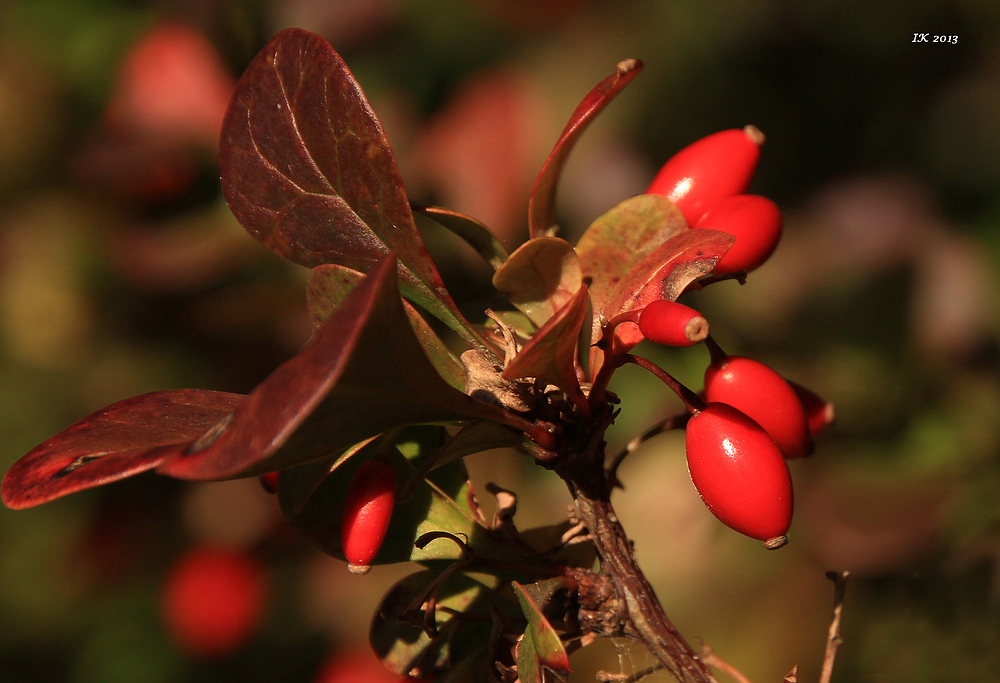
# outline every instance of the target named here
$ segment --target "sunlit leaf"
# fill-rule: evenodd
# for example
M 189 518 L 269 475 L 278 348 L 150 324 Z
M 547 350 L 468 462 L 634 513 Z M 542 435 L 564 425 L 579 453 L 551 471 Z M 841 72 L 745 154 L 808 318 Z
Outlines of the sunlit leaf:
M 244 399 L 242 395 L 211 391 L 189 390 L 173 390 L 149 393 L 117 402 L 82 419 L 34 448 L 11 467 L 2 481 L 2 497 L 5 504 L 13 509 L 27 508 L 73 492 L 112 482 L 154 468 L 175 451 L 175 444 L 188 444 L 238 407 Z
M 380 263 L 352 291 L 298 355 L 283 364 L 258 386 L 235 412 L 199 440 L 159 465 L 158 472 L 181 478 L 215 479 L 258 474 L 325 458 L 367 438 L 406 424 L 487 419 L 520 426 L 524 420 L 502 409 L 476 400 L 451 387 L 430 364 L 408 321 L 397 290 L 395 259 L 389 258 Z
M 490 618 L 491 608 L 500 608 L 510 614 L 510 606 L 501 605 L 493 584 L 485 585 L 465 574 L 456 573 L 447 578 L 435 594 L 439 608 L 432 619 L 436 634 L 432 638 L 420 625 L 424 616 L 421 610 L 407 611 L 420 596 L 426 595 L 428 587 L 438 576 L 439 572 L 425 570 L 406 577 L 390 589 L 382 599 L 370 628 L 370 642 L 376 654 L 388 668 L 397 674 L 432 679 L 470 660 L 478 664 L 470 667 L 474 680 L 483 680 L 486 668 L 492 664 L 487 659 L 492 624 Z
M 555 223 L 555 200 L 558 181 L 563 167 L 576 142 L 588 125 L 604 107 L 609 102 L 638 74 L 643 65 L 640 60 L 630 59 L 618 63 L 616 72 L 604 79 L 591 90 L 574 111 L 542 168 L 534 184 L 529 202 L 529 230 L 532 237 L 544 236 Z
M 358 84 L 339 55 L 321 36 L 298 29 L 287 29 L 276 34 L 251 63 L 238 82 L 224 120 L 220 144 L 220 166 L 224 195 L 235 216 L 251 235 L 282 257 L 309 267 L 333 262 L 365 273 L 391 249 L 399 255 L 401 291 L 475 344 L 477 339 L 455 307 L 417 231 L 395 159 L 380 124 Z
M 558 635 L 538 606 L 522 585 L 516 582 L 512 582 L 516 597 L 527 620 L 527 625 L 523 636 L 518 643 L 516 657 L 518 674 L 522 683 L 543 683 L 542 666 L 559 673 L 565 674 L 570 672 L 568 655 Z
M 535 324 L 541 326 L 579 290 L 582 284 L 582 274 L 578 257 L 572 246 L 562 238 L 543 236 L 529 240 L 516 250 L 494 274 L 493 285 L 501 292 Z
M 495 270 L 499 268 L 509 256 L 500 241 L 486 225 L 471 216 L 452 210 L 440 207 L 413 207 L 416 212 L 425 216 L 462 238 L 469 245 Z
M 621 299 L 624 280 L 634 273 L 637 264 L 674 236 L 688 230 L 687 222 L 671 200 L 661 195 L 645 194 L 627 199 L 597 218 L 585 232 L 576 247 L 583 276 L 590 278 L 591 297 L 596 311 L 605 313 L 613 301 Z
M 587 289 L 586 284 L 535 333 L 504 370 L 502 376 L 506 379 L 516 379 L 530 377 L 542 379 L 561 388 L 572 396 L 582 397 L 575 364 L 580 334 L 588 308 Z
M 307 305 L 313 329 L 317 330 L 333 311 L 364 276 L 359 272 L 337 264 L 326 264 L 315 267 L 311 272 L 307 288 Z M 444 379 L 455 388 L 461 390 L 465 389 L 464 369 L 416 309 L 404 300 L 403 305 L 413 329 L 431 362 Z

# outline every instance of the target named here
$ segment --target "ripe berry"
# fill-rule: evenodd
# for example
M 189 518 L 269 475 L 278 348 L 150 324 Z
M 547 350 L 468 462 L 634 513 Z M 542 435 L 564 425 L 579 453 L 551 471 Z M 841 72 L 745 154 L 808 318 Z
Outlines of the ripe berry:
M 767 198 L 756 195 L 740 194 L 721 199 L 704 214 L 693 227 L 722 231 L 733 235 L 736 239 L 734 244 L 714 268 L 713 273 L 726 274 L 741 271 L 752 271 L 764 263 L 777 247 L 782 231 L 782 216 L 776 204 Z
M 392 515 L 396 485 L 396 474 L 392 465 L 380 460 L 368 460 L 359 467 L 352 480 L 345 502 L 341 532 L 342 550 L 352 573 L 363 574 L 369 571 L 371 562 L 377 553 L 386 534 Z
M 711 403 L 691 418 L 686 426 L 686 447 L 689 472 L 695 486 L 709 510 L 727 526 L 750 537 L 767 542 L 767 548 L 778 548 L 787 541 L 786 533 L 790 525 L 793 506 L 792 484 L 787 464 L 774 441 L 763 428 L 742 412 L 725 403 Z
M 276 493 L 278 486 L 278 471 L 272 471 L 259 476 L 259 480 L 263 488 L 269 493 Z
M 690 346 L 705 339 L 708 334 L 708 323 L 697 311 L 682 304 L 665 300 L 651 302 L 641 313 L 638 320 L 639 329 L 645 338 L 659 344 L 675 346 Z
M 315 676 L 312 683 L 397 683 L 399 675 L 392 672 L 381 663 L 374 653 L 366 649 L 358 649 L 344 652 L 336 652 L 328 657 Z
M 169 570 L 161 594 L 161 608 L 166 630 L 179 647 L 192 656 L 203 658 L 223 657 L 234 652 L 246 642 L 256 629 L 263 614 L 266 590 L 265 571 L 252 557 L 241 551 L 221 548 L 201 547 L 189 550 L 180 557 Z
M 789 380 L 789 384 L 795 392 L 803 406 L 806 416 L 810 436 L 814 438 L 835 420 L 834 404 L 826 401 L 807 388 Z
M 713 355 L 713 362 L 707 369 L 705 375 L 705 401 L 712 403 L 724 403 L 734 407 L 747 415 L 765 429 L 778 445 L 785 458 L 800 458 L 811 452 L 812 445 L 805 413 L 801 402 L 790 384 L 776 372 L 762 363 L 745 357 L 723 355 L 720 360 Z
M 664 164 L 647 189 L 645 193 L 665 195 L 675 203 L 684 216 L 689 226 L 694 226 L 703 214 L 723 198 L 745 192 L 749 185 L 756 168 L 764 138 L 763 134 L 752 125 L 742 129 L 731 129 L 718 132 L 701 139 L 679 151 Z

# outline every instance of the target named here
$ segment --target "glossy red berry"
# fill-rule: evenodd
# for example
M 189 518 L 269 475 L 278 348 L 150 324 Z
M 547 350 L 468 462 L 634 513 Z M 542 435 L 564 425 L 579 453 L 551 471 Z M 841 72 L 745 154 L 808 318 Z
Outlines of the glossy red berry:
M 721 521 L 734 530 L 767 543 L 768 548 L 781 547 L 787 540 L 786 534 L 791 522 L 793 506 L 792 483 L 786 462 L 774 441 L 763 428 L 746 415 L 730 405 L 719 403 L 711 403 L 691 418 L 686 426 L 686 447 L 689 472 L 695 486 L 709 510 Z
M 399 674 L 393 673 L 382 664 L 374 653 L 365 649 L 358 649 L 340 652 L 330 655 L 321 667 L 314 678 L 312 683 L 399 683 Z
M 790 384 L 776 372 L 764 364 L 752 359 L 738 356 L 726 356 L 723 360 L 715 362 L 705 372 L 705 400 L 711 403 L 724 403 L 732 406 L 747 415 L 765 429 L 777 444 L 786 458 L 800 458 L 811 452 L 812 445 L 805 413 L 801 402 Z
M 378 552 L 389 526 L 393 509 L 395 491 L 397 482 L 395 470 L 390 464 L 380 460 L 368 460 L 359 467 L 352 480 L 346 497 L 341 530 L 342 550 L 352 572 L 359 574 L 368 573 L 371 562 Z
M 736 239 L 732 247 L 713 269 L 714 273 L 725 274 L 756 269 L 768 259 L 777 247 L 782 231 L 782 219 L 781 212 L 773 201 L 758 195 L 739 194 L 722 199 L 709 209 L 693 227 L 731 233 Z
M 195 657 L 214 658 L 226 656 L 236 651 L 253 635 L 263 615 L 266 592 L 266 577 L 263 567 L 250 556 L 241 551 L 221 548 L 199 547 L 187 551 L 170 567 L 161 594 L 161 609 L 166 631 L 182 650 Z
M 809 389 L 789 380 L 789 384 L 795 392 L 803 406 L 806 416 L 810 436 L 814 438 L 835 420 L 835 410 L 833 404 L 823 399 Z
M 731 129 L 718 132 L 701 139 L 679 151 L 664 164 L 647 189 L 645 193 L 665 195 L 677 205 L 690 226 L 694 226 L 705 213 L 723 198 L 743 193 L 748 188 L 756 168 L 764 138 L 763 134 L 752 125 L 742 129 Z
M 675 346 L 690 346 L 703 340 L 707 337 L 709 329 L 708 323 L 696 310 L 673 301 L 660 300 L 650 303 L 641 313 L 638 320 L 639 329 L 645 338 L 659 344 Z
M 263 488 L 269 493 L 276 493 L 278 486 L 278 471 L 270 472 L 260 475 L 259 480 Z

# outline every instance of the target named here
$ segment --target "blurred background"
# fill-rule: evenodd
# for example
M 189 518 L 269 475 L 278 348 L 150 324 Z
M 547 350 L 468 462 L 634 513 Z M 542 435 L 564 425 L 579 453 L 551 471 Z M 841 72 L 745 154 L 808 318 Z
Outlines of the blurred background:
M 247 0 L 12 0 L 0 3 L 0 467 L 4 470 L 37 443 L 105 404 L 151 390 L 188 387 L 247 392 L 306 340 L 305 269 L 280 260 L 241 231 L 221 199 L 216 161 L 218 127 L 234 81 L 273 32 L 293 25 L 321 33 L 344 56 L 383 122 L 413 199 L 469 212 L 492 227 L 511 250 L 526 237 L 526 201 L 534 176 L 578 100 L 622 58 L 641 58 L 647 66 L 582 138 L 562 181 L 558 210 L 564 236 L 573 241 L 601 213 L 644 188 L 663 161 L 688 143 L 717 130 L 755 124 L 768 136 L 752 191 L 776 200 L 785 212 L 785 237 L 775 256 L 742 285 L 724 281 L 690 297 L 727 351 L 756 357 L 836 403 L 837 419 L 808 460 L 792 463 L 797 509 L 789 546 L 774 554 L 722 526 L 703 508 L 686 475 L 681 434 L 657 436 L 625 461 L 616 507 L 670 616 L 696 647 L 706 644 L 757 683 L 778 681 L 797 663 L 801 682 L 818 679 L 833 596 L 825 570 L 851 570 L 834 682 L 1000 681 L 1000 4 L 991 0 L 773 1 L 697 0 Z M 276 503 L 255 480 L 190 485 L 149 474 L 19 513 L 0 508 L 0 678 L 11 683 L 140 683 L 381 680 L 365 644 L 367 622 L 381 593 L 413 567 L 381 567 L 361 579 L 306 545 L 282 523 Z M 500 452 L 467 459 L 477 484 L 491 480 L 521 493 L 521 526 L 560 522 L 570 498 L 553 475 Z M 238 637 L 205 650 L 169 628 L 171 614 L 205 597 L 186 577 L 213 575 L 248 610 L 232 615 Z M 610 434 L 609 452 L 680 406 L 656 380 L 629 365 L 615 379 L 624 412 Z M 574 657 L 571 681 L 592 681 L 598 669 L 629 672 L 653 663 L 639 647 L 601 642 Z M 489 291 L 487 269 L 470 258 L 441 256 L 444 276 L 471 311 Z M 707 351 L 639 348 L 686 383 L 699 389 Z

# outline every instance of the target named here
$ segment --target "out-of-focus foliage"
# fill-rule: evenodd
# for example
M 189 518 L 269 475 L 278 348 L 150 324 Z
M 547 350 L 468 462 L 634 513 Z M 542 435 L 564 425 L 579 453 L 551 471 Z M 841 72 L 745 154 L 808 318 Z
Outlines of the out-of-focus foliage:
M 721 527 L 701 506 L 686 474 L 679 434 L 658 436 L 625 461 L 616 506 L 668 612 L 687 637 L 710 646 L 756 681 L 777 680 L 797 663 L 802 681 L 816 680 L 829 613 L 828 569 L 852 570 L 835 681 L 982 681 L 995 679 L 1000 659 L 1000 4 L 988 1 L 770 3 L 561 0 L 314 0 L 154 3 L 137 0 L 21 0 L 0 5 L 0 466 L 4 469 L 35 444 L 98 407 L 147 390 L 190 387 L 245 393 L 308 338 L 304 269 L 276 259 L 239 229 L 220 196 L 214 129 L 234 79 L 274 30 L 295 25 L 321 33 L 342 53 L 380 116 L 413 199 L 470 213 L 500 233 L 509 252 L 526 236 L 527 196 L 536 173 L 580 96 L 622 58 L 641 57 L 646 68 L 584 134 L 561 183 L 556 216 L 571 243 L 595 217 L 644 188 L 661 162 L 682 146 L 716 130 L 754 124 L 768 135 L 753 192 L 776 198 L 786 215 L 785 237 L 774 257 L 742 286 L 726 281 L 690 298 L 728 351 L 757 357 L 835 402 L 839 416 L 811 459 L 793 463 L 798 505 L 789 546 L 773 554 Z M 328 657 L 355 657 L 381 593 L 411 570 L 385 566 L 360 579 L 309 548 L 280 521 L 276 502 L 252 480 L 192 485 L 147 475 L 19 513 L 0 509 L 0 672 L 10 682 L 313 681 Z M 261 627 L 238 653 L 218 660 L 192 660 L 164 634 L 159 611 L 159 590 L 172 560 L 196 543 L 250 551 L 269 568 L 270 599 Z M 497 452 L 467 459 L 476 484 L 490 479 L 519 493 L 521 527 L 562 520 L 568 498 L 552 474 Z M 626 367 L 615 384 L 623 406 L 610 451 L 679 406 L 653 378 Z M 444 279 L 470 315 L 490 304 L 488 269 L 473 255 L 443 258 L 446 234 L 427 231 Z M 697 389 L 708 353 L 695 349 L 643 350 Z M 572 656 L 573 682 L 619 666 L 614 648 L 599 646 Z M 625 648 L 625 670 L 652 663 L 640 650 Z M 957 43 L 913 43 L 914 33 L 957 37 Z

